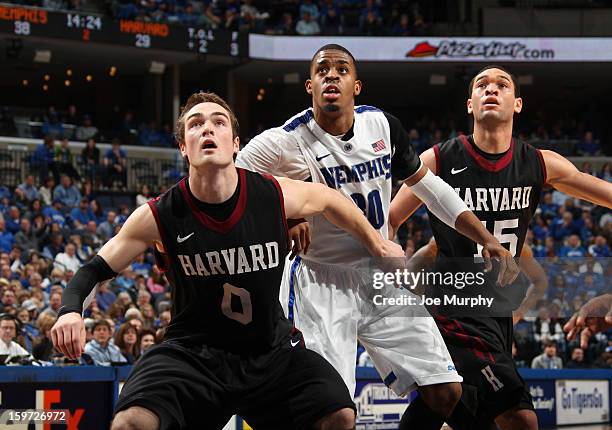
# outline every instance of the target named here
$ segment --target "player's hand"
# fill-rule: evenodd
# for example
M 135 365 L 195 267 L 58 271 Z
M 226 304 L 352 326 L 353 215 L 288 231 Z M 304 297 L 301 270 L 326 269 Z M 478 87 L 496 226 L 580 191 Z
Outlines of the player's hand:
M 306 254 L 311 242 L 311 237 L 309 223 L 304 219 L 298 219 L 296 220 L 289 220 L 289 226 L 291 227 L 289 230 L 289 246 L 291 249 L 290 260 L 301 253 Z
M 390 240 L 384 239 L 382 242 L 382 257 L 399 258 L 405 259 L 405 254 L 403 248 L 398 244 Z
M 482 256 L 485 264 L 485 272 L 492 270 L 492 259 L 499 261 L 500 265 L 499 273 L 497 281 L 497 285 L 504 286 L 510 284 L 516 279 L 520 271 L 520 270 L 511 253 L 498 242 L 496 241 L 483 244 Z
M 54 347 L 70 359 L 75 360 L 79 358 L 83 352 L 86 340 L 86 331 L 82 316 L 75 312 L 71 312 L 61 316 L 54 325 L 51 330 L 51 337 Z
M 563 327 L 564 331 L 568 332 L 567 339 L 569 341 L 573 340 L 580 332 L 580 344 L 583 349 L 587 348 L 589 338 L 595 333 L 607 330 L 612 327 L 612 294 L 606 294 L 594 298 L 588 301 Z

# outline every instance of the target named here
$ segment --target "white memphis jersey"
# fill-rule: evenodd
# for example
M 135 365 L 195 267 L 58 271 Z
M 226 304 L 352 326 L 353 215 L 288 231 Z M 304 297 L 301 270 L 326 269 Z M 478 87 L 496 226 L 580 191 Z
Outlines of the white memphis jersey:
M 237 166 L 261 172 L 303 180 L 310 178 L 314 182 L 322 183 L 339 191 L 359 207 L 372 225 L 386 238 L 388 234 L 387 224 L 392 188 L 391 166 L 396 142 L 392 142 L 392 132 L 387 115 L 377 108 L 369 106 L 356 106 L 352 133 L 338 138 L 327 133 L 314 121 L 312 109 L 308 109 L 292 117 L 281 127 L 268 130 L 252 139 L 238 155 L 236 162 Z M 358 266 L 369 256 L 368 251 L 348 233 L 334 226 L 322 216 L 315 216 L 308 220 L 311 224 L 312 242 L 305 258 L 321 264 L 340 264 Z M 410 147 L 411 166 L 410 174 L 416 172 L 421 162 Z

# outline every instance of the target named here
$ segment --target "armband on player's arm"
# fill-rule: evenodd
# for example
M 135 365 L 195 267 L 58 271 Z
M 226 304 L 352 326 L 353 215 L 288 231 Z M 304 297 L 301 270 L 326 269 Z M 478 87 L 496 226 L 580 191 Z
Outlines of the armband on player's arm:
M 98 283 L 114 278 L 117 275 L 100 255 L 96 255 L 92 260 L 81 267 L 68 284 L 62 296 L 62 306 L 59 311 L 58 317 L 71 312 L 82 313 L 84 301 Z
M 432 213 L 451 228 L 455 229 L 456 221 L 460 214 L 469 210 L 464 201 L 458 195 L 451 186 L 435 175 L 428 169 L 426 174 L 416 183 L 411 186 L 411 189 L 415 194 L 427 207 Z

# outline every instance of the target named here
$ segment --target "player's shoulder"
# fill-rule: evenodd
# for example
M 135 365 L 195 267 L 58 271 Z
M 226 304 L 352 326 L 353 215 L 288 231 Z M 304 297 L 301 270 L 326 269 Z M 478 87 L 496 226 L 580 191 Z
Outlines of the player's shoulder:
M 515 151 L 518 151 L 530 153 L 535 153 L 539 152 L 539 149 L 527 142 L 518 137 L 514 137 L 513 139 Z
M 255 172 L 247 169 L 238 169 L 244 172 L 246 182 L 250 194 L 255 195 L 259 203 L 268 202 L 271 195 L 275 198 L 280 194 L 282 194 L 282 188 L 279 179 L 268 173 Z
M 463 140 L 469 138 L 466 136 L 459 135 L 443 141 L 438 143 L 434 144 L 434 148 L 437 148 L 438 151 L 451 151 L 464 146 Z
M 384 112 L 383 110 L 377 107 L 369 105 L 359 105 L 354 107 L 354 110 L 355 114 L 371 114 L 369 115 L 376 114 L 383 114 Z
M 267 129 L 251 139 L 254 142 L 270 143 L 280 145 L 295 143 L 298 134 L 302 131 L 301 128 L 308 125 L 309 122 L 314 119 L 312 108 L 310 108 L 294 115 L 286 121 L 283 125 Z
M 309 123 L 314 120 L 313 108 L 308 108 L 294 115 L 287 120 L 285 122 L 281 127 L 278 127 L 278 132 L 291 136 L 301 132 L 304 128 L 308 128 Z

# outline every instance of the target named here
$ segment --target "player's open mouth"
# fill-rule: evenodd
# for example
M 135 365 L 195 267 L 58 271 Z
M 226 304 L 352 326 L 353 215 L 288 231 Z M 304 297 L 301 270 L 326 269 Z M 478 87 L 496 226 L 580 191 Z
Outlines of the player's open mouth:
M 328 85 L 323 92 L 323 96 L 325 100 L 330 101 L 334 101 L 338 99 L 340 95 L 340 90 L 334 85 Z
M 483 105 L 486 106 L 498 106 L 499 104 L 499 103 L 496 98 L 486 98 Z
M 205 140 L 202 146 L 202 149 L 216 149 L 217 147 L 217 146 L 214 141 L 210 140 Z

